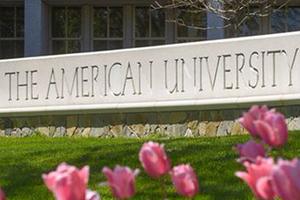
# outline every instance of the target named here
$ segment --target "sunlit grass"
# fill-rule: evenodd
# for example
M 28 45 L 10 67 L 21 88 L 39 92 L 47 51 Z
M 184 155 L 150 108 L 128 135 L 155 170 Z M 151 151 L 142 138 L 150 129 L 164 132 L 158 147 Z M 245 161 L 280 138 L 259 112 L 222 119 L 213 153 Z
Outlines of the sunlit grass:
M 141 168 L 138 159 L 138 153 L 142 144 L 147 139 L 127 139 L 123 138 L 117 139 L 72 138 L 55 138 L 33 137 L 31 138 L 0 138 L 0 184 L 7 194 L 9 199 L 34 199 L 39 200 L 52 199 L 52 195 L 48 192 L 41 179 L 41 174 L 49 171 L 55 169 L 58 164 L 64 161 L 70 164 L 80 167 L 85 165 L 89 165 L 91 169 L 89 188 L 99 191 L 103 199 L 112 199 L 110 192 L 107 187 L 99 187 L 97 183 L 105 181 L 105 179 L 101 172 L 103 166 L 127 165 L 133 168 Z M 157 141 L 165 144 L 166 150 L 174 165 L 182 163 L 190 163 L 194 168 L 198 175 L 200 184 L 200 193 L 196 199 L 252 199 L 251 193 L 247 186 L 234 176 L 235 171 L 243 168 L 235 162 L 237 155 L 232 149 L 235 144 L 247 141 L 249 136 L 231 136 L 233 137 L 213 138 L 198 138 L 154 139 Z M 161 186 L 159 182 L 151 179 L 141 169 L 141 173 L 137 178 L 137 196 L 133 199 L 161 199 Z M 290 135 L 288 144 L 282 150 L 273 152 L 273 155 L 277 155 L 282 152 L 288 159 L 300 155 L 300 134 L 294 133 Z M 169 199 L 181 199 L 174 192 L 168 177 L 168 186 L 167 190 Z

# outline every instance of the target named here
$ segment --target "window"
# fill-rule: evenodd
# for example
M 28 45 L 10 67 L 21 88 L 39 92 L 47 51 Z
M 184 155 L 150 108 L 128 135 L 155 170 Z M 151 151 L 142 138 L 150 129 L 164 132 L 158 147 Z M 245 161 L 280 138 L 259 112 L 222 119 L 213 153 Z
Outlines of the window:
M 185 42 L 196 41 L 205 40 L 207 37 L 207 30 L 204 29 L 207 27 L 207 17 L 206 13 L 195 13 L 186 10 L 182 8 L 177 10 L 177 21 L 178 19 L 177 26 L 177 36 L 176 38 L 177 42 Z M 203 30 L 200 28 L 204 28 Z
M 122 49 L 124 46 L 129 47 L 136 47 L 162 45 L 167 43 L 184 42 L 206 39 L 207 30 L 196 30 L 191 28 L 180 26 L 176 27 L 176 23 L 170 23 L 166 27 L 166 15 L 174 17 L 175 10 L 169 11 L 162 9 L 150 9 L 149 4 L 140 6 L 130 5 L 121 6 L 116 5 L 110 6 L 84 5 L 80 7 L 72 6 L 55 6 L 51 7 L 50 18 L 50 51 L 54 54 L 74 53 L 84 51 L 96 51 L 118 49 Z M 205 13 L 200 15 L 192 13 L 187 14 L 182 11 L 180 16 L 192 23 L 196 25 L 206 26 L 207 17 Z M 175 29 L 178 33 L 174 33 Z
M 135 43 L 135 47 L 149 46 L 165 44 L 165 16 L 164 11 L 160 10 L 152 10 L 148 7 L 136 7 L 135 10 Z
M 81 50 L 81 8 L 73 7 L 52 7 L 52 25 L 51 30 L 52 28 L 51 35 L 52 53 L 54 54 L 71 53 L 80 52 Z
M 74 53 L 84 51 L 96 51 L 118 49 L 125 47 L 136 47 L 160 45 L 168 43 L 196 41 L 197 40 L 205 40 L 207 37 L 207 30 L 199 30 L 184 26 L 180 26 L 173 22 L 167 22 L 165 18 L 175 18 L 176 10 L 155 9 L 151 9 L 148 4 L 139 4 L 139 6 L 131 5 L 117 5 L 113 4 L 110 6 L 108 2 L 107 6 L 88 4 L 77 6 L 79 5 L 62 6 L 54 5 L 50 7 L 50 15 L 49 20 L 50 24 L 49 39 L 50 53 L 56 54 Z M 205 27 L 207 23 L 207 18 L 206 13 L 197 14 L 184 12 L 183 8 L 179 13 L 179 16 L 193 25 L 198 26 Z
M 97 8 L 93 8 L 93 50 L 121 49 L 123 46 L 123 8 L 121 7 L 101 7 Z
M 24 8 L 22 7 L 0 7 L 0 59 L 8 58 L 23 57 L 24 55 Z
M 261 27 L 261 18 L 259 16 L 255 15 L 251 16 L 247 16 L 243 23 L 239 29 L 239 36 L 250 36 L 257 35 L 261 34 L 260 25 Z M 258 8 L 250 8 L 250 13 L 256 14 L 254 13 L 259 13 L 258 10 L 259 12 Z
M 278 33 L 285 32 L 296 31 L 300 30 L 300 7 L 294 7 L 289 7 L 274 9 L 270 16 L 266 17 L 268 18 L 263 19 L 263 17 L 255 16 L 249 16 L 247 20 L 245 20 L 245 21 L 240 28 L 238 36 L 246 36 L 257 35 L 265 33 Z M 231 35 L 235 35 L 232 32 Z M 262 29 L 264 29 L 264 33 L 263 31 Z M 257 9 L 259 8 L 254 8 Z
M 285 7 L 287 8 L 278 9 L 273 12 L 271 16 L 271 32 L 274 33 L 287 32 L 292 31 L 296 31 L 300 30 L 300 7 Z

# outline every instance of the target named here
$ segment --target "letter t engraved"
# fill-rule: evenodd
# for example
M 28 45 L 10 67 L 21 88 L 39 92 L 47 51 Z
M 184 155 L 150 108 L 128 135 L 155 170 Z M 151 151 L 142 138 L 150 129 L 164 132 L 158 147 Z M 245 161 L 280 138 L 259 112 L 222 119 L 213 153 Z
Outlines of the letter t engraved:
M 3 75 L 6 76 L 8 75 L 9 83 L 9 96 L 8 100 L 11 101 L 12 101 L 12 75 L 15 75 L 17 73 L 13 72 L 8 72 Z
M 17 99 L 15 100 L 19 101 L 20 100 L 19 95 L 20 92 L 19 91 L 20 87 L 25 87 L 26 91 L 26 95 L 25 100 L 28 100 L 28 85 L 29 87 L 28 80 L 28 73 L 30 72 L 26 71 L 25 74 L 26 72 L 26 82 L 22 84 L 21 85 L 19 78 L 19 72 L 17 72 Z
M 273 82 L 272 87 L 276 87 L 276 54 L 280 54 L 281 52 L 281 50 L 275 50 L 273 51 L 268 51 L 267 54 L 268 55 L 272 54 L 273 64 Z

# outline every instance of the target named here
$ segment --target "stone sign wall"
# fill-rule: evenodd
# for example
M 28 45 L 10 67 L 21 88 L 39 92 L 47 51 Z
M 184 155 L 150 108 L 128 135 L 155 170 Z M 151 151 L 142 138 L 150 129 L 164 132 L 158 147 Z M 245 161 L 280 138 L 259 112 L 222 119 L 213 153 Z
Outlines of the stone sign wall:
M 298 128 L 298 106 L 300 98 L 300 57 L 299 53 L 300 32 L 291 33 L 212 41 L 123 50 L 55 56 L 7 60 L 0 60 L 0 119 L 0 134 L 22 136 L 40 133 L 52 136 L 74 135 L 93 136 L 116 136 L 121 135 L 141 137 L 153 133 L 188 136 L 195 135 L 222 135 L 246 132 L 233 120 L 239 117 L 244 109 L 251 104 L 262 103 L 275 106 L 284 111 L 289 117 L 290 129 Z
M 38 134 L 53 137 L 71 136 L 80 137 L 136 137 L 141 138 L 146 137 L 150 137 L 159 135 L 165 137 L 189 137 L 212 136 L 221 136 L 246 134 L 246 132 L 236 120 L 245 109 L 226 109 L 227 110 L 191 111 L 169 112 L 126 113 L 102 114 L 52 115 L 21 117 L 0 118 L 0 136 L 26 137 Z M 287 122 L 289 130 L 300 130 L 300 106 L 286 106 L 275 108 L 287 116 Z

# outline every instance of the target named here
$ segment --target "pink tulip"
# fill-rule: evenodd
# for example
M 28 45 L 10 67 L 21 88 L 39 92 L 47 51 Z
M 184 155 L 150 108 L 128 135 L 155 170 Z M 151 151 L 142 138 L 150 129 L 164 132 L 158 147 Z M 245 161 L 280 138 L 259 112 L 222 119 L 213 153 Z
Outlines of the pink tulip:
M 161 145 L 157 143 L 152 142 L 148 142 L 143 145 L 139 153 L 139 159 L 143 167 L 150 177 L 157 178 L 169 172 L 171 167 L 170 162 L 165 152 L 163 145 Z
M 244 116 L 240 118 L 239 121 L 246 130 L 254 137 L 255 137 L 259 136 L 255 126 L 254 123 L 254 121 L 263 119 L 265 114 L 268 110 L 267 106 L 262 106 L 260 107 L 256 105 L 255 105 L 251 107 L 249 111 L 244 113 L 243 115 Z
M 99 194 L 94 191 L 88 190 L 86 190 L 86 195 L 85 200 L 100 200 L 101 199 L 99 195 Z
M 198 182 L 197 177 L 194 171 L 190 165 L 180 165 L 175 167 L 174 167 L 172 171 L 171 172 L 172 181 L 176 189 L 177 193 L 183 196 L 192 198 L 193 197 L 197 194 L 199 190 L 199 186 Z
M 273 147 L 279 147 L 285 144 L 288 138 L 288 129 L 285 121 L 285 117 L 281 114 L 276 112 L 268 111 L 265 115 L 263 120 L 258 120 L 254 122 L 256 129 L 258 132 L 262 140 L 267 144 Z
M 132 171 L 130 168 L 126 167 L 116 166 L 114 170 L 113 171 L 110 169 L 106 167 L 104 167 L 102 171 L 106 177 L 108 181 L 108 183 L 111 189 L 114 196 L 119 199 L 126 199 L 132 197 L 135 193 L 135 177 L 138 173 L 138 170 Z
M 1 188 L 0 189 L 0 200 L 5 200 L 6 199 L 5 194 Z
M 257 143 L 252 140 L 251 140 L 244 144 L 238 144 L 236 147 L 236 148 L 240 155 L 240 160 L 243 161 L 255 161 L 258 156 L 263 157 L 265 157 L 266 156 L 265 151 L 263 145 Z
M 251 163 L 247 162 L 243 164 L 246 166 L 247 172 L 236 172 L 236 174 L 235 175 L 245 181 L 251 189 L 255 196 L 259 199 L 270 200 L 274 198 L 275 197 L 275 193 L 273 189 L 272 172 L 272 168 L 273 170 L 274 163 L 272 158 L 263 158 L 259 157 L 256 159 L 256 163 Z
M 42 175 L 44 182 L 50 191 L 54 193 L 56 200 L 85 200 L 86 194 L 86 189 L 88 181 L 89 173 L 89 167 L 87 166 L 84 167 L 80 170 L 73 166 L 67 165 L 66 163 L 62 163 L 57 167 L 56 171 L 51 172 L 48 174 L 44 174 Z
M 273 174 L 273 178 L 274 182 L 275 190 L 279 197 L 283 200 L 299 200 L 300 198 L 300 161 L 299 159 L 295 159 L 291 161 L 289 161 L 279 160 L 277 166 L 274 167 Z

